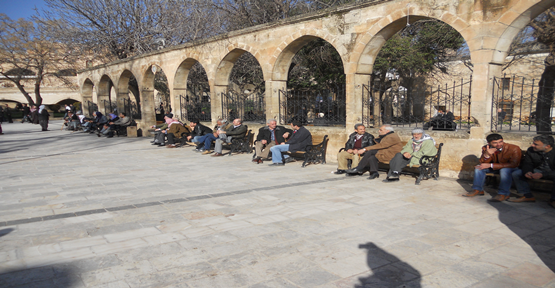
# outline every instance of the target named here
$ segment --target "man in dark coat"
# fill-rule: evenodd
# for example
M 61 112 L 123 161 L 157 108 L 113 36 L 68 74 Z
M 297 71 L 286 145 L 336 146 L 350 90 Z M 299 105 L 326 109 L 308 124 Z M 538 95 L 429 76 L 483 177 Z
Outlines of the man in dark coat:
M 527 181 L 534 179 L 542 179 L 555 181 L 555 151 L 553 148 L 555 140 L 551 135 L 541 135 L 533 138 L 533 142 L 530 148 L 526 152 L 526 154 L 521 164 L 521 169 L 518 169 L 512 172 L 512 178 L 519 193 L 524 196 L 510 201 L 519 203 L 524 202 L 535 202 L 535 198 L 531 192 L 530 187 Z M 551 192 L 550 205 L 555 208 L 555 185 L 552 185 Z
M 352 160 L 352 167 L 356 167 L 364 154 L 359 154 L 358 150 L 374 145 L 374 136 L 370 134 L 365 131 L 365 126 L 361 123 L 355 125 L 355 132 L 349 135 L 349 138 L 345 145 L 345 149 L 339 153 L 337 157 L 338 161 L 338 169 L 333 174 L 344 174 L 348 168 L 348 160 Z
M 272 154 L 272 161 L 273 163 L 269 166 L 280 166 L 284 165 L 282 158 L 282 152 L 290 152 L 305 151 L 307 146 L 312 144 L 312 138 L 311 134 L 307 129 L 303 127 L 301 122 L 297 120 L 293 120 L 291 125 L 293 132 L 288 141 L 279 145 L 273 146 L 270 150 Z M 287 155 L 285 155 L 286 162 L 289 162 L 290 157 Z
M 216 157 L 223 156 L 222 151 L 223 153 L 223 143 L 231 143 L 232 139 L 244 137 L 246 135 L 248 127 L 242 124 L 242 119 L 238 118 L 233 121 L 232 126 L 230 126 L 225 130 L 221 130 L 217 131 L 219 136 L 219 138 L 215 142 L 215 153 L 211 156 Z M 219 134 L 225 134 L 224 138 Z
M 293 131 L 282 126 L 278 126 L 276 119 L 272 119 L 267 121 L 267 126 L 260 128 L 257 137 L 255 146 L 256 156 L 252 161 L 258 164 L 263 163 L 263 159 L 267 159 L 270 152 L 270 148 L 281 143 L 284 143 L 289 136 L 293 133 Z
M 48 125 L 49 117 L 50 115 L 46 109 L 45 105 L 40 105 L 38 113 L 39 124 L 41 125 L 42 129 L 42 131 L 48 131 Z
M 22 123 L 23 123 L 27 120 L 28 122 L 32 122 L 30 118 L 30 115 L 31 111 L 27 104 L 24 103 L 22 109 L 23 114 L 23 118 L 21 122 Z
M 202 136 L 213 133 L 213 130 L 206 126 L 201 124 L 199 119 L 192 121 L 189 126 L 192 130 L 191 135 L 187 136 L 187 140 L 196 144 L 199 145 L 201 144 L 199 140 Z

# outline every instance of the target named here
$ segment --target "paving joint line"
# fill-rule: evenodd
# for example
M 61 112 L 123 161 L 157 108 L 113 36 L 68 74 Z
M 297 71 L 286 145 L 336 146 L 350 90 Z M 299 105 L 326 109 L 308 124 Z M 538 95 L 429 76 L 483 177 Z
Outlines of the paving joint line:
M 306 181 L 275 186 L 271 186 L 225 192 L 192 196 L 188 197 L 142 203 L 113 207 L 94 209 L 61 214 L 36 217 L 6 221 L 0 221 L 0 227 L 34 223 L 39 222 L 52 220 L 63 219 L 81 216 L 99 214 L 134 209 L 138 209 L 142 208 L 167 204 L 192 201 L 206 199 L 218 198 L 228 196 L 245 194 L 258 191 L 266 191 L 274 189 L 308 185 L 324 182 L 338 181 L 347 179 L 347 177 L 342 177 L 338 178 L 333 178 L 318 180 Z

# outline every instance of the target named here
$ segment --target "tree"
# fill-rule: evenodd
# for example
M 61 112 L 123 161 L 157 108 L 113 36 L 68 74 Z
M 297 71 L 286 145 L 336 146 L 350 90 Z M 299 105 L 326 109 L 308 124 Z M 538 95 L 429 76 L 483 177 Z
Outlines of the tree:
M 14 21 L 4 14 L 0 14 L 0 74 L 13 83 L 25 97 L 30 105 L 42 105 L 41 86 L 46 79 L 52 77 L 57 79 L 68 85 L 72 84 L 63 76 L 68 74 L 64 72 L 71 67 L 74 59 L 70 51 L 63 45 L 54 41 L 47 36 L 47 26 L 38 25 L 35 23 L 21 19 Z M 26 83 L 33 83 L 34 100 L 25 86 Z
M 538 42 L 545 45 L 549 48 L 549 54 L 544 61 L 545 67 L 539 83 L 539 90 L 537 95 L 536 112 L 536 129 L 538 133 L 552 133 L 551 120 L 551 112 L 552 102 L 554 98 L 555 86 L 555 7 L 552 7 L 529 23 L 534 30 L 533 35 Z
M 420 77 L 432 76 L 438 73 L 443 74 L 448 73 L 447 62 L 459 53 L 465 42 L 463 37 L 449 25 L 441 21 L 430 19 L 416 22 L 406 27 L 386 41 L 375 60 L 372 78 L 372 84 L 376 79 L 380 84 L 380 98 L 384 104 L 384 122 L 391 122 L 392 112 L 392 98 L 384 96 L 387 89 L 397 90 L 401 87 L 413 87 L 414 81 Z M 413 95 L 411 89 L 408 89 L 405 101 L 412 104 Z M 411 115 L 411 105 L 406 105 L 402 115 Z

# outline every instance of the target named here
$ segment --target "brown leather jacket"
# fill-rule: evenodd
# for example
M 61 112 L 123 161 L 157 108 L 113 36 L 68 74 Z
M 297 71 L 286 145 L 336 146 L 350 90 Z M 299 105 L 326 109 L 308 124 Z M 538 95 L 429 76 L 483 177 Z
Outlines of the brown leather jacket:
M 522 156 L 522 153 L 520 147 L 512 144 L 504 143 L 503 147 L 501 152 L 493 155 L 488 158 L 486 156 L 487 145 L 482 147 L 482 154 L 480 158 L 480 163 L 493 163 L 493 170 L 499 170 L 503 168 L 515 168 L 519 167 Z

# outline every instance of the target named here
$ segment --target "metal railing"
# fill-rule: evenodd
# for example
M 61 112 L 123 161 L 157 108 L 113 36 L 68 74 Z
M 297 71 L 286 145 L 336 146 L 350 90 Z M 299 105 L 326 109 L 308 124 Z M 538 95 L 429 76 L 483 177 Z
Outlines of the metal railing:
M 179 95 L 180 101 L 180 111 L 182 116 L 182 120 L 190 121 L 199 120 L 204 122 L 208 122 L 212 120 L 211 115 L 211 106 L 210 93 L 203 90 L 193 90 L 190 95 L 182 96 L 184 95 Z
M 404 87 L 395 82 L 379 83 L 372 83 L 368 85 L 363 85 L 362 94 L 362 121 L 364 125 L 376 127 L 383 124 L 389 124 L 399 127 L 419 127 L 427 129 L 431 127 L 435 130 L 445 130 L 468 129 L 475 124 L 470 115 L 472 79 L 466 80 L 455 81 L 441 85 L 418 85 L 418 87 Z
M 98 111 L 98 105 L 90 101 L 86 101 L 87 110 L 88 114 L 85 116 L 89 117 L 93 117 L 93 113 L 97 111 Z
M 132 119 L 137 119 L 137 120 L 142 118 L 140 108 L 138 104 L 130 99 L 123 99 L 123 112 Z
M 519 76 L 493 78 L 491 114 L 491 130 L 495 132 L 523 132 L 552 133 L 555 123 L 555 109 L 554 94 L 555 88 L 549 85 L 545 85 L 536 79 L 527 78 Z
M 102 106 L 103 104 L 105 114 L 107 114 L 112 113 L 117 114 L 117 104 L 118 103 L 107 100 L 102 100 Z M 116 113 L 114 113 L 114 110 L 116 110 Z
M 221 93 L 222 115 L 223 118 L 232 121 L 237 118 L 241 119 L 245 122 L 257 122 L 264 123 L 266 119 L 265 108 L 265 100 L 264 93 L 260 92 L 245 93 L 237 92 L 232 89 L 228 89 L 225 93 Z
M 326 126 L 344 126 L 346 123 L 346 103 L 345 86 L 339 86 L 333 89 L 317 91 L 299 91 L 291 90 L 287 91 L 283 90 L 279 90 L 279 105 L 280 123 L 285 124 L 294 120 L 300 121 L 303 125 Z

